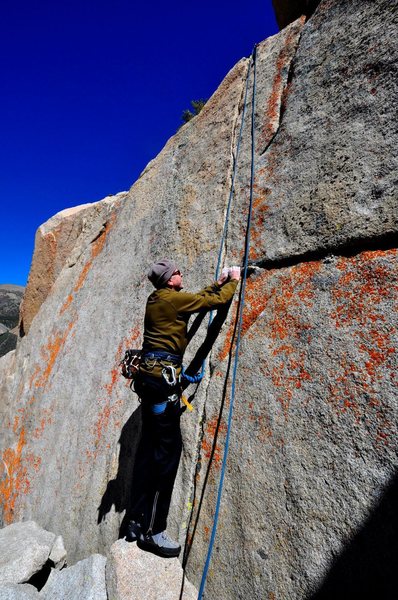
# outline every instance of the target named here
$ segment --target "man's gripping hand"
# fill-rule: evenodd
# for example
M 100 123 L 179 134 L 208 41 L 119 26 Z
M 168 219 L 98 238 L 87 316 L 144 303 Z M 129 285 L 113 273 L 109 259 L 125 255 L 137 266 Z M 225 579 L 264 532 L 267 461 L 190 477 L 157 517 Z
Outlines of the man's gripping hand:
M 238 280 L 239 282 L 241 275 L 241 268 L 238 266 L 232 266 L 229 270 L 229 276 L 231 280 Z
M 240 267 L 236 266 L 231 266 L 233 267 L 223 267 L 221 275 L 217 282 L 219 285 L 223 285 L 226 281 L 231 280 L 239 280 L 241 271 Z

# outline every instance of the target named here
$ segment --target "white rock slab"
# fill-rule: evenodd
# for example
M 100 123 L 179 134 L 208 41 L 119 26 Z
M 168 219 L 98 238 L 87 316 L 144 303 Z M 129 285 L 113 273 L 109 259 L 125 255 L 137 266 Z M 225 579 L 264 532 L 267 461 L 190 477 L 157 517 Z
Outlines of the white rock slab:
M 49 578 L 46 584 L 40 593 L 40 600 L 107 600 L 107 596 L 105 582 L 105 570 L 106 558 L 100 554 L 95 554 L 83 560 L 72 566 L 60 571 L 56 569 L 52 570 Z
M 183 572 L 180 562 L 177 558 L 165 559 L 140 550 L 136 544 L 129 543 L 124 540 L 119 540 L 112 545 L 106 568 L 106 580 L 109 600 L 175 600 L 179 598 L 182 584 Z M 182 600 L 197 600 L 198 590 L 185 578 Z
M 22 583 L 27 581 L 43 567 L 50 555 L 56 536 L 54 534 L 43 529 L 33 521 L 12 524 L 0 530 L 0 584 L 7 583 Z

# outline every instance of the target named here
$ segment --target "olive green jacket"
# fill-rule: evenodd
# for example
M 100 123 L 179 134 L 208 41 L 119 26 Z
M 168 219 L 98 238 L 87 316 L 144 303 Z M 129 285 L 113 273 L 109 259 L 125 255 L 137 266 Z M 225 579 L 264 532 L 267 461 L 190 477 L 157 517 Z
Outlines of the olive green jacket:
M 162 350 L 182 356 L 187 345 L 187 327 L 190 316 L 194 313 L 214 309 L 229 302 L 232 298 L 239 281 L 231 280 L 222 286 L 216 283 L 203 289 L 197 293 L 190 293 L 183 291 L 179 291 L 166 287 L 156 290 L 148 297 L 145 316 L 143 350 Z

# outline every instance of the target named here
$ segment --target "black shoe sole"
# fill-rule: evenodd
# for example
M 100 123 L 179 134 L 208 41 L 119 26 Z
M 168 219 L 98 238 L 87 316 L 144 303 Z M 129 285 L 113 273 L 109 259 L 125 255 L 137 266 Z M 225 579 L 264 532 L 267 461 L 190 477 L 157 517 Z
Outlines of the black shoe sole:
M 137 540 L 137 545 L 140 549 L 154 554 L 161 557 L 165 558 L 169 558 L 178 557 L 181 551 L 181 546 L 177 549 L 172 549 L 162 548 L 150 542 L 143 540 Z

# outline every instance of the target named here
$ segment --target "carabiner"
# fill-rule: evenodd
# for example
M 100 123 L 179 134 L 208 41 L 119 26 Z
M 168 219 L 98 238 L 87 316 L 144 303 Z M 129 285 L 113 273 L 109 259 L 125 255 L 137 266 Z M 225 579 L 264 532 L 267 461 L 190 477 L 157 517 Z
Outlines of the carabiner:
M 177 384 L 176 369 L 171 365 L 166 365 L 162 370 L 162 375 L 166 382 L 169 386 L 176 386 Z

